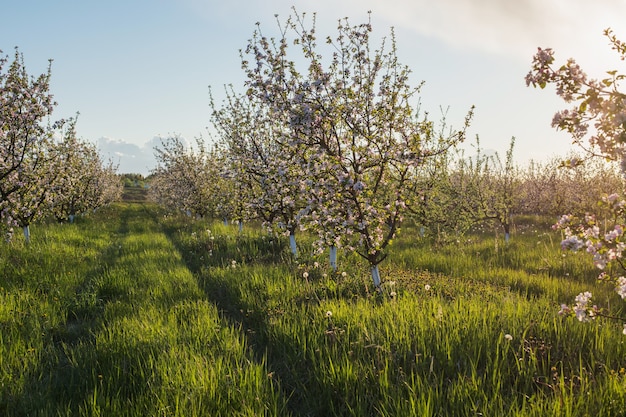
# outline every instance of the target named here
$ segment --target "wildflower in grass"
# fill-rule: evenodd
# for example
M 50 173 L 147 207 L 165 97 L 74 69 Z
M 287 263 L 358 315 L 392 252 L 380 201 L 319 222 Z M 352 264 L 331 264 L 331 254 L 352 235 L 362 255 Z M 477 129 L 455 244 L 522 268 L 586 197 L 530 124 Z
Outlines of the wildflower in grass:
M 623 331 L 622 331 L 625 336 L 626 334 L 626 323 L 624 323 L 623 327 Z
M 332 313 L 329 309 L 325 314 L 327 318 L 331 318 L 332 317 Z
M 429 291 L 431 290 L 431 286 L 429 284 L 425 284 L 424 289 L 426 290 L 424 291 Z
M 341 275 L 343 278 L 347 277 L 347 273 L 345 271 L 341 273 Z
M 392 299 L 396 299 L 395 298 L 397 295 L 398 294 L 394 291 L 392 291 L 390 292 L 390 296 Z
M 569 315 L 571 312 L 571 310 L 569 306 L 565 304 L 561 304 L 561 307 L 558 313 L 560 315 Z
M 512 335 L 507 333 L 507 334 L 504 335 L 504 339 L 508 341 L 512 341 L 513 339 Z
M 305 271 L 302 275 L 304 279 L 308 279 L 309 275 L 308 272 Z
M 314 268 L 318 268 L 319 267 L 319 263 L 318 262 L 314 262 L 313 266 Z

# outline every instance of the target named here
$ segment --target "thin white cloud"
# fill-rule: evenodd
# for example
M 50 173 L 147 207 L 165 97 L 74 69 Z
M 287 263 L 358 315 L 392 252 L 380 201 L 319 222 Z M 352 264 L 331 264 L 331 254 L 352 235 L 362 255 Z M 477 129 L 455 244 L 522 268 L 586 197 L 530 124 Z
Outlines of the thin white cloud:
M 386 33 L 387 27 L 392 26 L 413 32 L 417 35 L 437 39 L 454 48 L 504 56 L 522 63 L 529 62 L 537 47 L 552 47 L 563 60 L 573 57 L 592 72 L 612 69 L 606 65 L 615 65 L 616 57 L 602 33 L 609 26 L 619 35 L 626 39 L 626 30 L 622 29 L 623 18 L 626 14 L 626 2 L 619 0 L 550 0 L 389 0 L 382 2 L 375 0 L 321 0 L 312 5 L 307 1 L 274 0 L 260 4 L 249 4 L 243 12 L 246 17 L 256 16 L 264 27 L 272 27 L 275 12 L 286 17 L 290 12 L 294 5 L 298 11 L 318 12 L 318 26 L 331 29 L 338 18 L 349 17 L 352 23 L 360 23 L 368 10 L 372 11 L 376 29 Z M 232 12 L 232 8 L 242 5 L 232 1 L 228 6 L 221 6 L 220 13 Z M 197 6 L 201 3 L 196 0 L 186 0 Z
M 514 0 L 439 0 L 435 2 L 427 0 L 390 0 L 382 4 L 372 0 L 351 0 L 350 3 L 370 6 L 373 11 L 395 25 L 422 35 L 437 38 L 454 47 L 507 56 L 522 62 L 529 61 L 537 47 L 551 47 L 565 59 L 573 57 L 594 70 L 598 68 L 608 69 L 595 64 L 608 64 L 616 60 L 602 33 L 605 28 L 612 27 L 618 35 L 622 32 L 622 19 L 626 14 L 626 2 L 614 0 L 602 0 L 591 2 L 587 0 Z
M 114 164 L 118 165 L 118 173 L 138 173 L 147 176 L 156 165 L 156 161 L 154 155 L 154 146 L 160 143 L 160 138 L 156 137 L 146 142 L 142 146 L 136 144 L 108 137 L 102 137 L 97 140 L 97 147 L 104 160 L 111 160 Z

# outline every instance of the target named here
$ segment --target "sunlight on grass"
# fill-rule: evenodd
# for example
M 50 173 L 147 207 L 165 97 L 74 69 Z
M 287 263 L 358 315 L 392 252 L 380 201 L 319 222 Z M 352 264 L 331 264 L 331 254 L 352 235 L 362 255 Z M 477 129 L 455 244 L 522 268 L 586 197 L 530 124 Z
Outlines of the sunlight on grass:
M 325 254 L 318 256 L 307 250 L 307 235 L 299 239 L 301 257 L 294 261 L 284 239 L 269 236 L 250 225 L 240 232 L 233 226 L 169 215 L 150 205 L 119 204 L 70 225 L 41 225 L 39 242 L 1 246 L 0 269 L 7 278 L 0 285 L 0 414 L 10 416 L 170 415 L 174 416 L 289 415 L 442 415 L 581 416 L 620 413 L 626 406 L 626 352 L 620 322 L 599 320 L 587 324 L 557 316 L 558 306 L 594 284 L 596 272 L 588 260 L 560 252 L 557 236 L 542 234 L 516 235 L 506 247 L 489 236 L 473 235 L 461 245 L 436 247 L 405 232 L 381 270 L 385 280 L 381 292 L 373 290 L 367 267 L 353 254 L 341 254 L 339 271 L 331 272 Z M 615 314 L 621 314 L 621 301 L 610 287 L 595 286 L 593 296 L 610 304 Z

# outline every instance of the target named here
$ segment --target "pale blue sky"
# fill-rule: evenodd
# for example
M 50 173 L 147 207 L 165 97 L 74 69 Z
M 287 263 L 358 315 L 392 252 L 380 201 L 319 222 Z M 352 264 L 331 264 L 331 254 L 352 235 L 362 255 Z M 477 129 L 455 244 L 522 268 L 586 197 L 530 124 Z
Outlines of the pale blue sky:
M 512 136 L 516 137 L 515 157 L 518 163 L 565 154 L 570 148 L 568 136 L 549 127 L 554 111 L 565 107 L 551 90 L 543 91 L 525 87 L 524 79 L 537 46 L 555 48 L 560 63 L 574 56 L 589 74 L 600 78 L 607 69 L 624 70 L 624 64 L 616 59 L 601 31 L 610 26 L 625 40 L 622 18 L 626 15 L 626 2 L 619 0 L 404 0 L 327 0 L 309 1 L 111 0 L 99 2 L 84 0 L 22 0 L 3 3 L 0 30 L 0 50 L 11 56 L 16 45 L 24 55 L 28 73 L 35 75 L 45 71 L 49 57 L 53 60 L 51 89 L 58 103 L 54 118 L 72 117 L 79 110 L 78 135 L 98 143 L 105 155 L 114 155 L 122 172 L 148 173 L 153 166 L 152 151 L 156 137 L 178 134 L 190 140 L 205 133 L 210 121 L 208 88 L 212 87 L 218 98 L 225 84 L 242 85 L 243 78 L 238 50 L 245 47 L 258 21 L 267 35 L 276 29 L 275 13 L 286 18 L 294 5 L 299 12 L 317 13 L 319 36 L 334 35 L 338 18 L 349 17 L 352 24 L 362 23 L 371 9 L 375 39 L 388 35 L 390 26 L 396 27 L 399 59 L 413 69 L 413 83 L 426 82 L 421 94 L 423 107 L 436 115 L 440 106 L 449 107 L 448 122 L 458 126 L 470 105 L 476 105 L 475 119 L 470 130 L 470 143 L 478 133 L 483 147 L 505 154 Z

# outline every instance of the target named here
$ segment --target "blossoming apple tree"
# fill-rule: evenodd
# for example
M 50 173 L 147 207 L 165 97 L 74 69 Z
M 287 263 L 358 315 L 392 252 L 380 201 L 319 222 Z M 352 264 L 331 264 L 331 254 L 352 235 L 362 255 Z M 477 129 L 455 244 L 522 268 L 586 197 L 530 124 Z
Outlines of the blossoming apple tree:
M 288 128 L 278 144 L 283 149 L 307 149 L 296 162 L 301 165 L 293 170 L 308 173 L 305 182 L 308 197 L 308 225 L 320 235 L 320 241 L 353 249 L 367 260 L 371 268 L 374 285 L 379 288 L 381 282 L 378 266 L 387 256 L 387 249 L 398 232 L 409 205 L 419 204 L 412 192 L 414 173 L 427 159 L 446 152 L 464 139 L 466 127 L 471 117 L 471 110 L 460 130 L 445 131 L 420 112 L 416 100 L 421 84 L 414 86 L 409 82 L 410 69 L 398 61 L 395 39 L 383 40 L 378 50 L 370 46 L 371 22 L 353 26 L 345 19 L 339 21 L 336 37 L 326 37 L 324 51 L 318 44 L 314 18 L 310 29 L 306 27 L 305 15 L 295 13 L 282 26 L 279 22 L 280 37 L 269 39 L 262 34 L 259 24 L 245 51 L 242 65 L 247 77 L 247 95 L 265 106 L 274 119 L 287 121 Z M 290 44 L 296 48 L 294 55 L 290 51 Z M 324 61 L 324 52 L 330 57 Z
M 188 147 L 180 136 L 173 136 L 163 140 L 160 147 L 155 147 L 155 154 L 158 164 L 153 173 L 154 177 L 150 192 L 153 199 L 168 207 L 180 210 L 194 216 L 205 217 L 225 216 L 218 208 L 220 203 L 221 191 L 226 180 L 222 174 L 222 167 L 218 149 L 208 149 L 202 138 L 196 138 L 195 148 Z
M 55 130 L 63 125 L 63 120 L 51 123 L 50 119 L 55 103 L 49 89 L 51 69 L 49 64 L 47 72 L 35 78 L 28 75 L 25 68 L 23 57 L 16 48 L 14 58 L 5 73 L 5 68 L 9 62 L 8 57 L 0 57 L 0 220 L 9 236 L 14 226 L 19 225 L 25 227 L 38 216 L 46 194 L 45 188 L 50 172 L 46 172 L 46 162 L 49 157 L 48 146 Z
M 79 139 L 76 135 L 76 126 L 77 118 L 72 118 L 66 125 L 61 139 L 52 143 L 50 149 L 50 171 L 55 173 L 55 179 L 46 186 L 49 191 L 47 211 L 51 213 L 58 221 L 66 221 L 73 222 L 75 216 L 98 208 L 118 199 L 121 193 L 121 182 L 115 173 L 116 167 L 111 164 L 106 165 L 97 151 L 95 144 Z
M 297 255 L 295 235 L 300 226 L 306 207 L 304 180 L 306 173 L 297 162 L 303 158 L 302 154 L 309 152 L 303 147 L 298 145 L 291 147 L 283 146 L 292 136 L 290 128 L 284 120 L 284 114 L 269 108 L 253 95 L 239 95 L 231 89 L 226 89 L 226 99 L 220 108 L 211 100 L 213 110 L 212 119 L 226 150 L 230 165 L 228 169 L 235 181 L 235 187 L 247 203 L 247 207 L 244 211 L 263 221 L 264 226 L 271 231 L 289 236 L 292 254 Z

